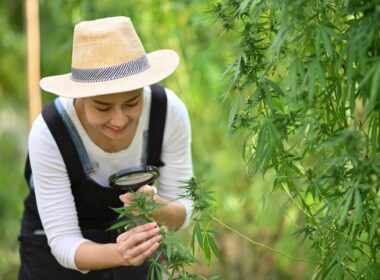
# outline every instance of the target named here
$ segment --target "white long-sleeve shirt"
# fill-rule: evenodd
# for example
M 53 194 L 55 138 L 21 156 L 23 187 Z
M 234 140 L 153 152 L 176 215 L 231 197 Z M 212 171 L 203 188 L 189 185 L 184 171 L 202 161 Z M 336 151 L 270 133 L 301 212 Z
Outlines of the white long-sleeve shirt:
M 66 167 L 59 149 L 44 120 L 40 114 L 33 125 L 29 137 L 29 153 L 38 210 L 51 251 L 61 265 L 68 268 L 77 269 L 74 258 L 78 246 L 87 240 L 82 235 L 78 223 L 77 214 Z M 176 199 L 181 192 L 179 181 L 188 180 L 193 176 L 191 153 L 191 129 L 187 109 L 180 99 L 170 90 L 166 89 L 168 104 L 161 158 L 166 165 L 160 168 L 158 195 L 169 200 Z M 83 142 L 91 162 L 95 162 L 98 167 L 89 176 L 101 186 L 108 187 L 108 177 L 114 173 L 126 168 L 141 165 L 143 150 L 143 142 L 144 132 L 148 130 L 151 98 L 150 87 L 145 87 L 143 93 L 143 108 L 136 132 L 132 142 L 127 149 L 114 153 L 105 152 L 90 139 L 80 121 L 73 105 L 73 99 L 60 97 L 60 101 L 70 118 Z M 182 228 L 188 225 L 192 209 L 192 201 L 185 198 L 177 200 L 183 204 L 186 210 L 186 218 Z

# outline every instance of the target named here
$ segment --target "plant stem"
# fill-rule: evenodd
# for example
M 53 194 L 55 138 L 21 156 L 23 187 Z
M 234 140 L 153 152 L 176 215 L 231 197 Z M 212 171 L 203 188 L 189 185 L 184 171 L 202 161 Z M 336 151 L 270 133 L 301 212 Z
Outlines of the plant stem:
M 321 263 L 308 260 L 300 258 L 293 257 L 285 254 L 270 247 L 255 241 L 244 235 L 226 224 L 214 216 L 208 213 L 207 213 L 212 219 L 231 231 L 238 235 L 249 242 L 257 246 L 259 246 L 278 254 L 287 258 L 294 260 L 305 262 L 313 264 L 318 264 L 320 265 Z

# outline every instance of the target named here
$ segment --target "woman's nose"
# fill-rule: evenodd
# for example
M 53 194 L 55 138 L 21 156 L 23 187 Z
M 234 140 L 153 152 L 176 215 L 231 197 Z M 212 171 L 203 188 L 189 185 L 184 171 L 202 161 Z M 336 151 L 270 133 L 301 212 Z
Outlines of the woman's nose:
M 114 111 L 111 119 L 110 124 L 116 127 L 121 127 L 125 126 L 128 122 L 128 117 L 123 110 L 119 109 L 118 109 Z

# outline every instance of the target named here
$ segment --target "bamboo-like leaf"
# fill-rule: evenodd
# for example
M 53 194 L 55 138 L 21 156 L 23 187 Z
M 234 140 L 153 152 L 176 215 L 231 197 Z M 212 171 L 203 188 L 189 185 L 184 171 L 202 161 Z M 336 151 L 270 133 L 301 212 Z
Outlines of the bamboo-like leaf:
M 357 190 L 355 191 L 354 204 L 355 208 L 354 211 L 355 221 L 356 223 L 360 223 L 362 218 L 363 213 L 362 206 L 362 200 L 361 195 L 359 190 Z
M 194 226 L 194 230 L 195 234 L 197 237 L 198 243 L 203 250 L 203 242 L 202 231 L 200 227 L 199 222 L 197 221 Z
M 252 0 L 244 0 L 240 5 L 238 11 L 239 14 L 241 15 L 246 9 L 248 5 L 251 1 Z
M 191 240 L 191 249 L 194 255 L 195 251 L 195 242 L 196 236 L 195 238 L 196 234 L 196 232 L 193 228 Z
M 284 92 L 282 90 L 276 83 L 269 79 L 265 79 L 266 83 L 270 85 L 272 88 L 278 95 L 279 96 L 285 96 Z
M 290 64 L 289 71 L 289 80 L 291 95 L 292 96 L 294 97 L 297 96 L 298 82 L 297 73 L 297 69 L 296 65 L 293 60 L 293 63 Z
M 170 238 L 166 238 L 169 240 L 166 243 L 166 256 L 168 260 L 168 262 L 169 262 L 173 261 L 171 260 L 172 254 L 172 243 Z
M 316 68 L 318 75 L 319 80 L 321 85 L 323 89 L 327 90 L 327 83 L 326 79 L 325 74 L 319 61 L 316 61 Z
M 230 112 L 228 123 L 228 126 L 231 127 L 232 127 L 233 123 L 235 119 L 235 115 L 236 116 L 239 105 L 239 96 L 235 97 L 231 107 Z
M 208 236 L 209 244 L 211 248 L 211 249 L 216 257 L 221 261 L 222 257 L 220 251 L 215 242 L 213 238 L 209 235 Z
M 371 78 L 372 78 L 376 69 L 376 65 L 372 67 L 371 68 L 367 73 L 366 72 L 363 78 L 361 80 L 359 84 L 358 88 L 361 89 L 367 84 L 370 79 Z
M 329 58 L 332 58 L 333 56 L 333 50 L 332 45 L 330 39 L 328 35 L 323 27 L 322 27 L 318 30 L 320 30 L 322 41 L 324 47 L 327 54 Z
M 321 41 L 321 33 L 319 25 L 318 28 L 316 30 L 316 37 L 314 41 L 314 50 L 315 48 L 317 58 L 320 59 L 321 57 L 320 43 Z
M 342 200 L 342 201 L 344 204 L 342 210 L 339 212 L 341 213 L 338 222 L 339 225 L 342 225 L 343 221 L 347 218 L 348 212 L 352 199 L 353 194 L 353 190 L 351 189 L 347 191 Z
M 262 89 L 261 84 L 258 84 L 253 94 L 253 97 L 251 107 L 253 108 L 257 106 L 255 105 L 257 105 L 260 98 L 261 93 Z
M 111 207 L 111 209 L 115 212 L 119 214 L 125 214 L 126 211 L 124 207 L 114 208 Z
M 313 63 L 310 63 L 308 72 L 307 73 L 306 79 L 308 82 L 308 98 L 309 104 L 314 104 L 315 100 L 315 75 L 316 65 L 317 61 L 313 61 Z
M 154 280 L 154 264 L 151 264 L 149 268 L 148 274 L 149 276 L 149 280 Z
M 131 221 L 127 220 L 123 220 L 125 221 L 121 221 L 114 224 L 107 229 L 108 230 L 113 230 L 118 228 L 123 227 L 131 223 Z
M 375 208 L 371 216 L 370 224 L 369 235 L 369 241 L 372 242 L 374 236 L 376 231 L 378 228 L 378 222 L 379 212 L 379 208 Z
M 262 87 L 265 93 L 265 99 L 267 102 L 269 108 L 273 111 L 277 110 L 276 109 L 275 103 L 274 103 L 272 98 L 271 93 L 266 82 L 263 82 L 262 85 Z
M 368 107 L 369 109 L 366 113 L 368 117 L 368 115 L 373 109 L 376 105 L 380 103 L 380 60 L 377 64 L 376 69 L 372 78 L 371 89 L 369 101 L 370 102 Z
M 203 235 L 203 247 L 202 247 L 204 254 L 206 263 L 209 264 L 210 264 L 211 260 L 210 244 L 209 243 L 208 236 L 207 233 L 204 237 Z
M 161 280 L 162 280 L 162 272 L 159 267 L 160 266 L 155 266 L 155 273 L 157 278 L 154 279 Z

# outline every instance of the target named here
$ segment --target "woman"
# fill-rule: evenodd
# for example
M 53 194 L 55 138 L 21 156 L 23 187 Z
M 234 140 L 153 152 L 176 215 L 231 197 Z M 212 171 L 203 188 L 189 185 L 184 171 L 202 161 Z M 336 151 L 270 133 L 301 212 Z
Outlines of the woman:
M 68 74 L 43 78 L 40 83 L 42 89 L 60 96 L 54 102 L 45 106 L 42 113 L 33 124 L 29 137 L 29 159 L 26 170 L 26 175 L 30 188 L 30 193 L 26 200 L 20 236 L 20 247 L 21 263 L 19 279 L 147 279 L 148 266 L 144 261 L 158 249 L 161 238 L 159 224 L 163 223 L 174 230 L 188 225 L 191 214 L 192 203 L 189 199 L 177 197 L 182 193 L 177 183 L 192 177 L 192 166 L 190 146 L 191 138 L 189 118 L 185 106 L 173 92 L 154 84 L 169 76 L 179 64 L 178 54 L 171 50 L 160 50 L 146 54 L 138 36 L 129 18 L 125 17 L 112 17 L 76 24 L 74 31 L 72 62 L 72 71 Z M 108 178 L 114 173 L 126 168 L 147 164 L 161 166 L 157 195 L 153 186 L 145 185 L 137 191 L 151 194 L 156 201 L 165 205 L 154 214 L 155 223 L 143 224 L 125 232 L 105 231 L 115 220 L 115 213 L 109 208 L 130 204 L 132 194 L 115 190 L 109 187 Z

